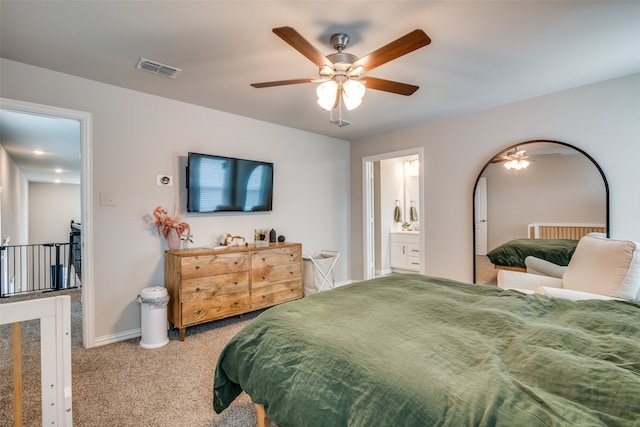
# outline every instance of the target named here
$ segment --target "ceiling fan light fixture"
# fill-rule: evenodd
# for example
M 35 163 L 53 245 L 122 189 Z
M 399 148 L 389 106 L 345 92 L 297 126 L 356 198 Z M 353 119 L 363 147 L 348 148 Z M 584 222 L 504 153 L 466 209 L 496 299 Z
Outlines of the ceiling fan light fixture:
M 335 74 L 334 68 L 327 65 L 323 65 L 319 70 L 320 77 L 321 76 L 330 76 L 334 74 Z
M 316 92 L 318 97 L 318 104 L 322 108 L 328 111 L 333 109 L 336 101 L 337 95 L 338 85 L 334 80 L 329 80 L 319 85 Z
M 505 163 L 504 162 L 504 167 L 509 170 L 513 169 L 516 170 L 520 170 L 524 169 L 529 165 L 529 161 L 522 159 L 513 159 Z
M 350 79 L 345 82 L 342 87 L 343 91 L 343 100 L 347 109 L 352 110 L 358 107 L 361 103 L 366 90 L 365 86 L 361 81 L 355 80 Z
M 349 69 L 347 73 L 348 76 L 359 76 L 362 72 L 364 68 L 363 66 L 359 65 L 357 66 Z
M 356 108 L 361 104 L 362 100 L 361 98 L 352 98 L 345 96 L 343 96 L 343 100 L 346 107 L 349 111 L 353 110 Z

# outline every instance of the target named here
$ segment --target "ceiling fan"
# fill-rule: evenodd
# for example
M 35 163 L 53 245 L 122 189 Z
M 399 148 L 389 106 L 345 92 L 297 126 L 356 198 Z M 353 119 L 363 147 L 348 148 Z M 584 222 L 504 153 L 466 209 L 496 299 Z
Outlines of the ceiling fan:
M 417 29 L 382 47 L 361 58 L 349 53 L 343 52 L 349 41 L 349 36 L 343 32 L 332 35 L 330 43 L 337 52 L 325 56 L 313 46 L 292 27 L 279 27 L 272 29 L 274 33 L 315 64 L 319 69 L 319 78 L 305 78 L 256 83 L 250 85 L 256 88 L 260 88 L 296 84 L 318 82 L 322 83 L 317 87 L 318 103 L 323 109 L 331 111 L 337 107 L 341 107 L 341 100 L 350 111 L 360 104 L 366 88 L 378 90 L 408 96 L 414 93 L 420 87 L 413 85 L 372 77 L 366 77 L 362 74 L 413 51 L 429 44 L 431 40 L 424 31 Z M 331 117 L 330 121 L 341 126 L 349 123 L 341 120 L 334 121 Z
M 529 156 L 526 155 L 526 150 L 518 150 L 518 148 L 514 146 L 514 150 L 510 150 L 505 153 L 501 155 L 496 156 L 490 163 L 504 163 L 505 168 L 509 169 L 520 170 L 526 168 L 529 164 Z

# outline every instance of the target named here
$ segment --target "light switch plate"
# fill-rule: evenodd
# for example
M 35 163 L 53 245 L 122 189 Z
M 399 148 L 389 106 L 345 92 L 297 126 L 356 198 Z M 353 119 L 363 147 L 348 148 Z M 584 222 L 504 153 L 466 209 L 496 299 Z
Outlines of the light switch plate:
M 173 186 L 173 177 L 169 175 L 157 175 L 157 185 L 160 186 Z
M 105 192 L 101 192 L 100 195 L 100 205 L 103 206 L 116 206 L 117 204 L 115 193 Z

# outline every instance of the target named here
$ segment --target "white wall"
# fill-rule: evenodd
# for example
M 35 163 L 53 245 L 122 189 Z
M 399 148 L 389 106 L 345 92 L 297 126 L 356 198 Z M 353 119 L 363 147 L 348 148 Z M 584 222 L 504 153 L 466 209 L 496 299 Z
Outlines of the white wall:
M 29 212 L 28 219 L 30 244 L 55 243 L 69 243 L 70 221 L 81 222 L 81 196 L 80 185 L 43 183 L 29 183 Z
M 376 228 L 380 230 L 380 239 L 376 241 L 375 249 L 380 252 L 380 263 L 375 265 L 378 274 L 387 274 L 391 272 L 390 257 L 390 237 L 389 233 L 391 229 L 398 229 L 402 225 L 395 222 L 394 217 L 396 202 L 397 199 L 400 204 L 403 219 L 407 217 L 407 213 L 404 209 L 404 166 L 403 157 L 390 159 L 380 160 L 380 178 L 379 182 L 380 194 L 380 202 L 379 206 L 380 214 L 380 220 L 376 224 Z
M 426 235 L 426 246 L 423 257 L 426 274 L 468 281 L 473 279 L 473 226 L 472 221 L 473 187 L 480 171 L 493 156 L 516 143 L 537 139 L 547 139 L 565 142 L 580 148 L 592 156 L 602 168 L 610 185 L 611 237 L 640 240 L 640 169 L 636 166 L 640 155 L 640 73 L 625 77 L 532 99 L 483 111 L 355 141 L 351 145 L 351 208 L 352 270 L 354 279 L 361 277 L 363 272 L 362 247 L 362 158 L 413 147 L 424 147 L 425 177 L 424 202 L 425 212 L 421 213 L 421 229 Z
M 349 148 L 347 142 L 91 81 L 3 59 L 0 63 L 0 97 L 88 112 L 92 114 L 93 204 L 95 334 L 97 343 L 126 338 L 140 328 L 140 308 L 135 298 L 144 287 L 163 283 L 163 251 L 168 247 L 148 222 L 153 209 L 159 204 L 169 208 L 180 202 L 179 190 L 184 184 L 181 164 L 189 151 L 255 159 L 274 163 L 274 211 L 267 214 L 191 214 L 185 219 L 191 224 L 195 246 L 212 245 L 219 235 L 227 232 L 251 238 L 254 228 L 274 228 L 289 241 L 302 243 L 304 253 L 312 254 L 322 249 L 335 249 L 344 254 L 336 267 L 336 282 L 350 279 L 349 252 Z M 155 180 L 158 174 L 173 175 L 177 183 L 172 187 L 158 187 Z M 117 206 L 99 206 L 100 192 L 114 193 Z
M 21 245 L 28 244 L 28 224 L 26 220 L 28 213 L 28 182 L 8 154 L 4 148 L 0 144 L 0 186 L 2 189 L 0 196 L 2 199 L 0 216 L 2 219 L 2 227 L 0 239 L 0 244 L 5 237 L 10 237 L 9 245 Z

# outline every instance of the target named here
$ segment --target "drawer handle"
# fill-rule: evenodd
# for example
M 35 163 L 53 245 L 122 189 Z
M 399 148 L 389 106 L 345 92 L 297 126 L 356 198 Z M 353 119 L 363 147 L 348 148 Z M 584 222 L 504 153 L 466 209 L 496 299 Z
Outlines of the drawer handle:
M 196 313 L 199 315 L 203 312 L 202 311 L 201 309 L 197 309 Z
M 238 281 L 234 281 L 234 285 L 237 285 L 239 282 Z
M 239 302 L 238 301 L 234 301 L 234 304 L 232 305 L 237 306 L 239 305 Z
M 200 266 L 196 266 L 195 269 L 198 270 L 200 269 Z
M 196 287 L 196 292 L 198 292 L 202 289 L 200 287 Z
M 419 253 L 419 250 L 413 249 L 410 251 L 414 252 Z
M 266 277 L 264 276 L 262 276 L 262 280 L 266 280 Z

